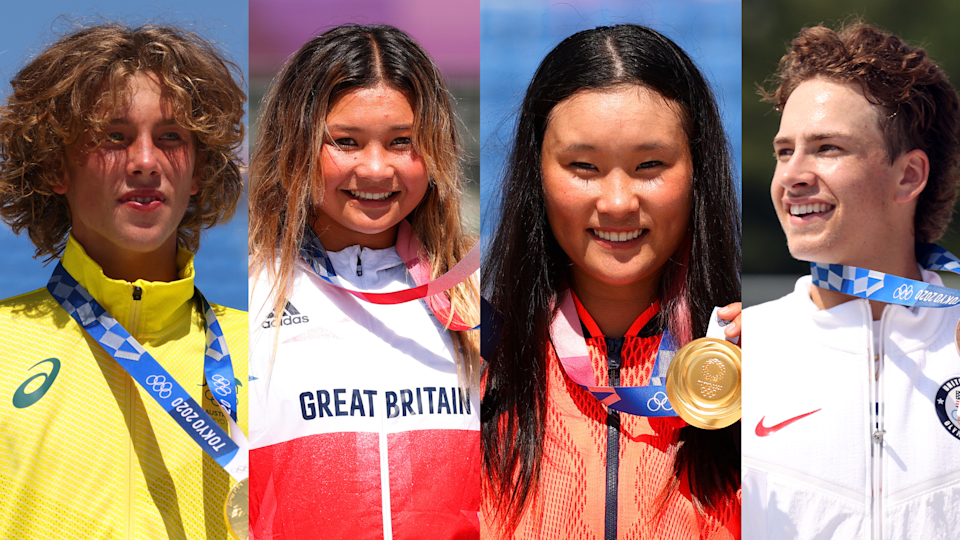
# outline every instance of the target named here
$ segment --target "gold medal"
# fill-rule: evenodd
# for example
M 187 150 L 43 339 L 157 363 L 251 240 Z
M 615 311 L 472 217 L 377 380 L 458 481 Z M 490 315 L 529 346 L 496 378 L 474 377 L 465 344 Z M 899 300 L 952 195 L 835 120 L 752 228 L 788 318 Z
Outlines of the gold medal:
M 741 418 L 740 378 L 741 372 L 741 349 L 728 341 L 711 338 L 700 338 L 687 344 L 676 353 L 667 372 L 666 389 L 669 400 L 674 409 L 688 424 L 705 429 L 718 429 L 731 425 Z
M 238 540 L 247 540 L 249 536 L 248 503 L 248 479 L 244 478 L 231 489 L 226 499 L 224 506 L 224 515 L 229 533 L 234 538 Z

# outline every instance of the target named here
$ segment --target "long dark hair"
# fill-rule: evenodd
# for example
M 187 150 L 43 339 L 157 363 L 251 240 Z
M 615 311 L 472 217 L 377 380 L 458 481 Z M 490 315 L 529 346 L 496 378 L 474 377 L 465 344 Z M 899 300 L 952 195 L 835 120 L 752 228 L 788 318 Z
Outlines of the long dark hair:
M 514 525 L 538 485 L 546 418 L 546 361 L 549 326 L 567 279 L 567 258 L 554 237 L 547 220 L 542 182 L 541 149 L 550 113 L 555 106 L 577 92 L 629 84 L 648 88 L 679 105 L 683 126 L 689 140 L 693 166 L 693 197 L 690 234 L 664 268 L 658 292 L 668 329 L 681 343 L 705 333 L 712 307 L 740 300 L 740 214 L 729 149 L 716 102 L 703 76 L 691 60 L 675 43 L 651 29 L 632 24 L 582 31 L 564 40 L 547 55 L 537 70 L 522 103 L 516 135 L 502 187 L 499 222 L 483 271 L 484 294 L 505 318 L 500 343 L 486 365 L 486 389 L 482 409 L 482 439 L 485 480 L 493 490 L 497 515 Z M 674 468 L 674 481 L 664 489 L 675 489 L 686 472 L 697 504 L 718 507 L 739 487 L 739 423 L 716 432 L 690 427 L 682 428 Z

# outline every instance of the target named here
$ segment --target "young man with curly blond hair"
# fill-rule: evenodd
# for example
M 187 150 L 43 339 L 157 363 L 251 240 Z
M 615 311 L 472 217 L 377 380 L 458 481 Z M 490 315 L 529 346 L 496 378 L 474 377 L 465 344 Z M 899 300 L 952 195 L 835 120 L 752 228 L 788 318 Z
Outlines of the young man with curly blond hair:
M 773 143 L 777 163 L 771 187 L 772 200 L 793 257 L 811 262 L 811 275 L 799 280 L 793 294 L 743 311 L 744 325 L 751 329 L 744 350 L 743 516 L 744 538 L 925 539 L 955 537 L 960 527 L 960 390 L 960 356 L 955 338 L 960 311 L 960 292 L 947 289 L 933 269 L 960 269 L 960 261 L 934 245 L 950 222 L 960 180 L 960 98 L 941 69 L 922 50 L 870 25 L 854 22 L 837 31 L 821 26 L 803 29 L 781 61 L 772 90 L 764 95 L 783 115 Z
M 48 287 L 0 303 L 0 538 L 226 538 L 222 505 L 232 482 L 222 466 L 204 452 L 233 448 L 224 438 L 238 437 L 236 422 L 246 427 L 245 395 L 236 396 L 237 380 L 247 380 L 247 314 L 207 303 L 195 292 L 193 259 L 202 231 L 232 217 L 243 187 L 237 151 L 243 139 L 244 95 L 240 70 L 208 41 L 192 33 L 167 27 L 107 24 L 85 28 L 65 36 L 35 57 L 11 81 L 12 91 L 0 115 L 0 217 L 18 233 L 26 232 L 36 247 L 36 256 L 60 261 Z M 211 420 L 199 425 L 176 420 L 173 413 L 196 423 L 189 403 L 203 409 Z M 152 363 L 163 368 L 138 385 L 136 366 Z M 156 399 L 176 394 L 170 376 L 185 390 L 174 409 Z M 217 370 L 232 360 L 233 377 L 204 370 L 207 356 Z M 233 401 L 216 395 L 229 391 Z M 197 433 L 184 433 L 192 424 Z

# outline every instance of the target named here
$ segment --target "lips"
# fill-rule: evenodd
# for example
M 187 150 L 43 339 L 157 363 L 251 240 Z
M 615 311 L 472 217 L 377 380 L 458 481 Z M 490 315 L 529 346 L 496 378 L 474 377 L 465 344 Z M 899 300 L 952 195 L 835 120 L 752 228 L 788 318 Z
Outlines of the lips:
M 126 204 L 139 209 L 150 209 L 161 206 L 166 200 L 162 193 L 152 190 L 147 191 L 137 191 L 124 194 L 119 200 L 121 204 Z
M 612 242 L 626 242 L 637 238 L 642 235 L 645 231 L 644 229 L 639 229 L 631 231 L 623 231 L 619 232 L 615 231 L 606 231 L 595 229 L 590 229 L 595 235 L 604 240 Z
M 378 192 L 362 191 L 346 190 L 350 196 L 360 200 L 381 201 L 386 199 L 399 192 Z
M 812 214 L 826 213 L 834 209 L 835 205 L 824 203 L 792 204 L 786 204 L 789 215 L 801 217 Z

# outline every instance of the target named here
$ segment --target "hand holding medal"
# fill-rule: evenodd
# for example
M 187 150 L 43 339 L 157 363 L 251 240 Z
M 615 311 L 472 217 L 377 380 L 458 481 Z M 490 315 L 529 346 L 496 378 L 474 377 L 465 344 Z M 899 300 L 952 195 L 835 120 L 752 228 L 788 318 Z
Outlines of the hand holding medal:
M 679 416 L 693 426 L 705 429 L 718 429 L 729 426 L 740 419 L 740 394 L 741 356 L 739 346 L 719 338 L 723 333 L 716 307 L 713 313 L 706 337 L 692 341 L 678 350 L 668 330 L 663 333 L 649 384 L 641 387 L 607 387 L 597 386 L 573 296 L 568 290 L 564 295 L 560 309 L 550 327 L 550 336 L 564 369 L 570 377 L 605 405 L 613 409 L 630 414 L 655 417 Z

